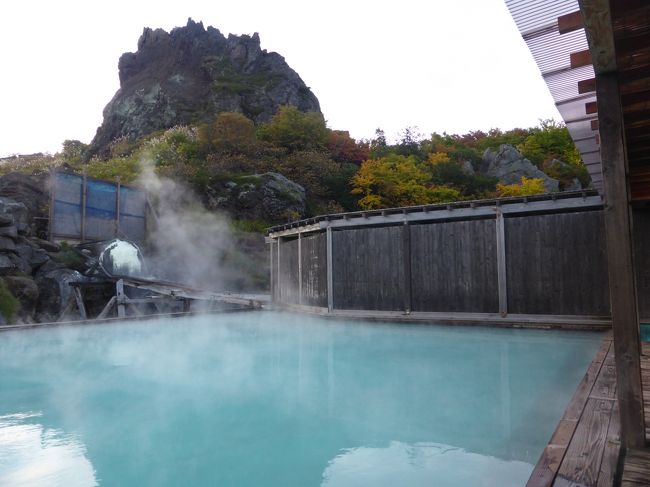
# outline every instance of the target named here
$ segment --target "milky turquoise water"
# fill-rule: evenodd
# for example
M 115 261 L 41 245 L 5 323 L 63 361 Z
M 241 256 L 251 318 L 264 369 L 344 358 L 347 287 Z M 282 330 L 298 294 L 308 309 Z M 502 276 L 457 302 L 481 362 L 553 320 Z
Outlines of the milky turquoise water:
M 0 332 L 0 486 L 238 486 L 523 486 L 600 343 L 600 334 L 542 331 L 337 322 L 307 316 L 263 312 L 215 315 L 169 320 Z

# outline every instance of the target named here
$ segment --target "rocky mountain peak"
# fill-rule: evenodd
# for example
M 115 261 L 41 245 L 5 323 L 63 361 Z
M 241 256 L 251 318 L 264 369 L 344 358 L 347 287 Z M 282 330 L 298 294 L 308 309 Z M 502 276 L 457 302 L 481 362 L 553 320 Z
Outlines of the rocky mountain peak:
M 242 113 L 257 123 L 268 122 L 281 105 L 292 105 L 303 111 L 320 111 L 319 101 L 294 70 L 290 68 L 282 56 L 262 49 L 259 34 L 237 36 L 230 33 L 227 38 L 216 28 L 188 19 L 187 25 L 170 30 L 144 28 L 135 53 L 124 53 L 118 62 L 120 87 L 103 111 L 104 119 L 91 145 L 91 154 L 102 154 L 112 140 L 122 137 L 133 139 L 152 132 L 177 125 L 211 120 L 217 114 L 225 111 Z

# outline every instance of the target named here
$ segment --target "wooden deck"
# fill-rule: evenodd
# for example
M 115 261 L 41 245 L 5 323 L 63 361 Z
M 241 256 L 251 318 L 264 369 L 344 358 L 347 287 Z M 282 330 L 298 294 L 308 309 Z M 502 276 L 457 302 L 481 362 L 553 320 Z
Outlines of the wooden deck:
M 646 342 L 641 342 L 641 367 L 642 377 L 643 397 L 645 408 L 645 426 L 646 440 L 650 442 L 650 343 Z
M 566 487 L 570 486 L 593 487 L 609 487 L 613 484 L 620 451 L 620 426 L 616 393 L 616 379 L 612 338 L 610 333 L 605 339 L 577 389 L 554 433 L 537 464 L 528 482 L 526 487 Z
M 628 451 L 625 458 L 625 464 L 622 476 L 620 487 L 639 487 L 650 486 L 650 449 L 647 448 L 643 449 L 633 449 Z

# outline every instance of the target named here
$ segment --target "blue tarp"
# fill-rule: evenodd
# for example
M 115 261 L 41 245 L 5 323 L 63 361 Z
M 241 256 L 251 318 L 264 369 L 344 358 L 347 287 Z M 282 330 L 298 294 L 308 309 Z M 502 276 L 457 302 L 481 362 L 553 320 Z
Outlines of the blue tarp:
M 141 243 L 144 241 L 146 228 L 146 196 L 144 191 L 130 187 L 119 186 L 120 210 L 119 225 L 116 220 L 117 212 L 117 198 L 118 184 L 86 178 L 86 202 L 84 228 L 85 240 L 103 240 L 119 237 Z M 65 238 L 81 240 L 82 226 L 83 176 L 58 172 L 54 174 L 53 191 L 53 207 L 51 217 L 51 238 Z

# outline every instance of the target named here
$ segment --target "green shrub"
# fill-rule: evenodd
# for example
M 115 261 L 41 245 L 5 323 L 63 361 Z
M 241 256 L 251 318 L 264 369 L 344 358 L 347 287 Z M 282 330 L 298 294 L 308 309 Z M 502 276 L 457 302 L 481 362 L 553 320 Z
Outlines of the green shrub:
M 0 278 L 0 313 L 7 321 L 11 321 L 14 317 L 19 309 L 20 305 L 19 301 L 15 298 L 8 288 L 4 280 Z

